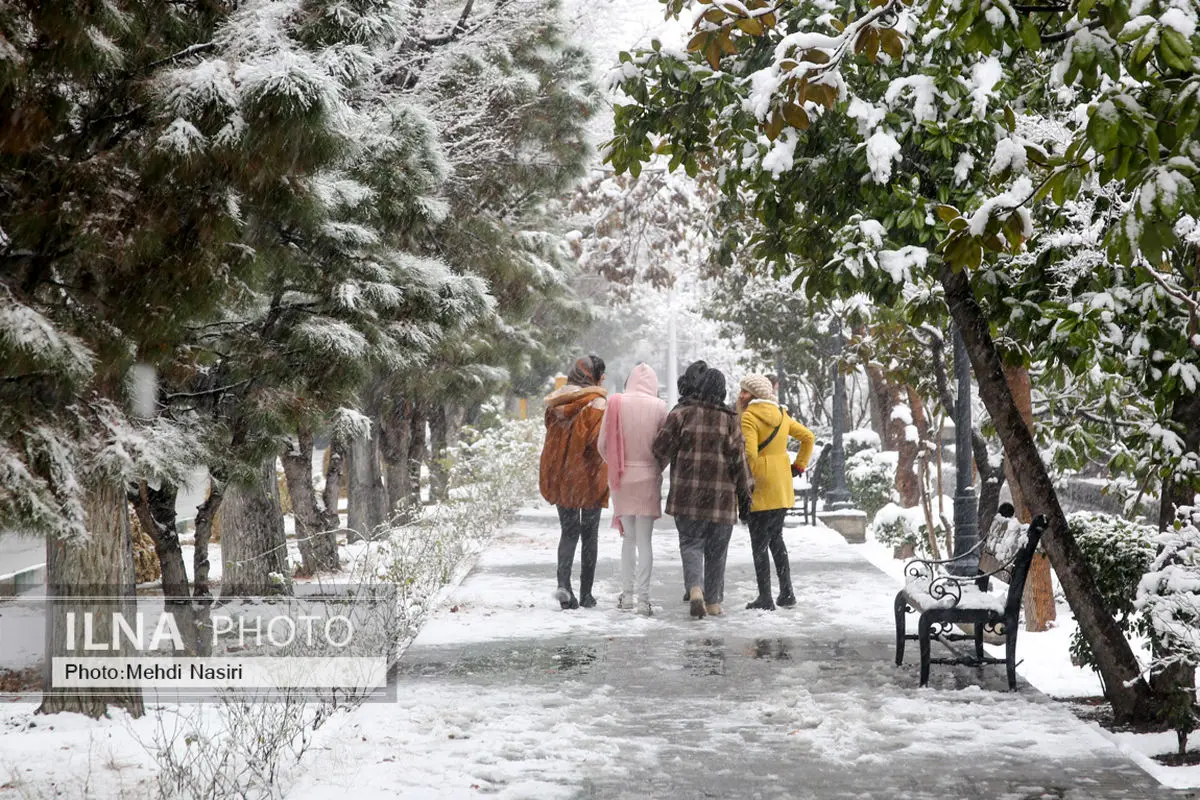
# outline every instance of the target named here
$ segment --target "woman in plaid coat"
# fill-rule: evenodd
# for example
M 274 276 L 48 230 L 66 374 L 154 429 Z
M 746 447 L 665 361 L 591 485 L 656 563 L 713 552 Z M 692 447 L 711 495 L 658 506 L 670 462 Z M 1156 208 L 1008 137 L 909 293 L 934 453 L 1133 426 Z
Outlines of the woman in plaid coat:
M 678 529 L 685 584 L 689 589 L 692 617 L 721 614 L 726 556 L 733 526 L 740 516 L 748 516 L 753 483 L 746 459 L 744 440 L 737 414 L 725 404 L 726 389 L 724 376 L 719 370 L 709 369 L 700 378 L 695 396 L 683 400 L 668 415 L 654 442 L 653 453 L 660 467 L 672 466 L 666 512 L 674 517 Z

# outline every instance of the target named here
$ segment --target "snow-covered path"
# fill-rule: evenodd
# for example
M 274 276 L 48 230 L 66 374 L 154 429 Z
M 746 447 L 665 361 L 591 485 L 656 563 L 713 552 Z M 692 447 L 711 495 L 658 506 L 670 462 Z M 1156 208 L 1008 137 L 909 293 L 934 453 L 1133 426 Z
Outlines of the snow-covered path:
M 517 798 L 588 797 L 992 798 L 1148 798 L 1188 796 L 1164 789 L 1122 755 L 1096 729 L 1024 684 L 1016 694 L 1005 692 L 1002 667 L 981 671 L 935 665 L 931 689 L 917 689 L 916 665 L 893 666 L 891 602 L 896 586 L 829 529 L 787 529 L 799 606 L 771 614 L 743 609 L 754 593 L 747 531 L 735 528 L 724 617 L 691 620 L 683 603 L 676 537 L 669 523 L 655 537 L 655 617 L 649 619 L 616 610 L 619 539 L 603 522 L 595 609 L 563 612 L 552 599 L 556 522 L 552 508 L 528 511 L 481 558 L 476 568 L 426 626 L 402 661 L 397 703 L 370 704 L 322 734 L 289 798 L 296 800 L 352 799 L 498 796 Z

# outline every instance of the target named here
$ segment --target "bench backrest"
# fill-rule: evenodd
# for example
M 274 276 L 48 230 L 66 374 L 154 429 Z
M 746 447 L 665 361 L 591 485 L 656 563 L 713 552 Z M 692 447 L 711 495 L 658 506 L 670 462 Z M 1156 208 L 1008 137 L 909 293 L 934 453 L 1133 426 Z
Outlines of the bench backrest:
M 1048 523 L 1045 515 L 1039 515 L 1028 527 L 1026 541 L 1014 560 L 1010 573 L 1010 578 L 1005 610 L 1005 615 L 1009 617 L 1015 617 L 1019 612 L 1027 576 L 1035 552 L 1042 534 Z
M 806 471 L 810 484 L 818 495 L 824 495 L 824 489 L 831 484 L 830 454 L 832 449 L 831 443 L 823 443 L 815 459 Z

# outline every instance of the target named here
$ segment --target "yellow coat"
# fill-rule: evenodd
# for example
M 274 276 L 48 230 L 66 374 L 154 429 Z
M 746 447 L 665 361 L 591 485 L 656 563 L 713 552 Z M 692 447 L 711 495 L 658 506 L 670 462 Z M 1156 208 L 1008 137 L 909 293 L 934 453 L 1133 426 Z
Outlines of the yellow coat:
M 751 511 L 762 511 L 794 507 L 794 495 L 790 458 L 786 448 L 789 436 L 800 441 L 800 448 L 794 463 L 799 467 L 806 468 L 814 448 L 815 436 L 807 427 L 791 419 L 779 405 L 770 401 L 752 400 L 742 415 L 741 424 L 746 446 L 747 457 L 754 479 Z M 769 437 L 778 424 L 780 430 L 760 453 L 758 445 Z

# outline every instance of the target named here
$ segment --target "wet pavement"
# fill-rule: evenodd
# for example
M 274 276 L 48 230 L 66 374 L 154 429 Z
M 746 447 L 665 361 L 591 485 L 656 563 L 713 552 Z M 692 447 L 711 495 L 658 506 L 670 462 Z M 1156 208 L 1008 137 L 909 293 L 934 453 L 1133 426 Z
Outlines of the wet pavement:
M 1016 693 L 1007 692 L 1002 666 L 982 669 L 934 665 L 930 688 L 919 689 L 914 652 L 903 667 L 894 666 L 891 602 L 897 586 L 831 531 L 812 527 L 786 530 L 799 606 L 771 614 L 743 609 L 755 592 L 746 529 L 735 529 L 729 565 L 725 616 L 690 620 L 682 592 L 676 537 L 669 520 L 655 528 L 654 618 L 646 619 L 616 609 L 619 539 L 602 523 L 596 609 L 562 612 L 552 600 L 556 530 L 552 509 L 530 512 L 492 547 L 402 658 L 398 692 L 423 714 L 452 713 L 451 703 L 470 708 L 473 696 L 508 716 L 508 726 L 520 730 L 526 709 L 537 707 L 530 724 L 563 724 L 567 742 L 606 756 L 576 759 L 572 768 L 541 766 L 525 745 L 522 755 L 480 754 L 495 718 L 477 719 L 457 732 L 459 737 L 477 736 L 478 748 L 465 751 L 482 764 L 517 759 L 504 778 L 493 768 L 464 766 L 480 792 L 534 797 L 504 788 L 514 774 L 532 773 L 567 796 L 583 798 L 1012 798 L 1180 798 L 1200 795 L 1164 789 L 1089 724 L 1023 682 Z

